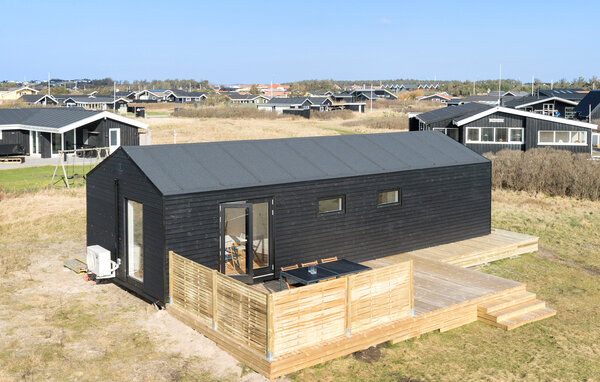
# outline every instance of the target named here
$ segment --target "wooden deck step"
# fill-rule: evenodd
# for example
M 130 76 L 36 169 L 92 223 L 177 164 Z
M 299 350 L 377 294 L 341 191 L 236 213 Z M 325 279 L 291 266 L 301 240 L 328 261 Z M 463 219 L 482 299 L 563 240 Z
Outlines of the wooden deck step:
M 479 317 L 482 317 L 490 321 L 497 322 L 505 321 L 513 318 L 536 310 L 545 308 L 545 302 L 540 300 L 535 300 L 526 302 L 518 304 L 502 309 L 491 314 L 483 314 L 479 313 Z
M 519 315 L 503 321 L 497 322 L 493 322 L 483 319 L 479 316 L 479 320 L 487 323 L 494 326 L 501 328 L 505 330 L 511 330 L 524 325 L 530 323 L 554 316 L 556 314 L 556 310 L 546 307 Z
M 536 299 L 536 294 L 530 292 L 524 291 L 508 296 L 501 297 L 495 300 L 487 301 L 483 303 L 478 306 L 478 312 L 485 314 L 489 314 L 491 315 L 501 310 L 509 308 L 514 306 L 520 304 L 532 301 Z

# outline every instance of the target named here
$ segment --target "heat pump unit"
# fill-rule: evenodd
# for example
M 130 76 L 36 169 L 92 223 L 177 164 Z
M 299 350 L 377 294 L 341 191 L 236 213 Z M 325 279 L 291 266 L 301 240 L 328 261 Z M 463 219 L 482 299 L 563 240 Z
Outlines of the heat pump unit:
M 119 267 L 121 261 L 115 262 L 111 260 L 111 252 L 98 245 L 87 246 L 87 264 L 88 272 L 94 274 L 97 279 L 101 279 L 114 278 L 116 269 Z

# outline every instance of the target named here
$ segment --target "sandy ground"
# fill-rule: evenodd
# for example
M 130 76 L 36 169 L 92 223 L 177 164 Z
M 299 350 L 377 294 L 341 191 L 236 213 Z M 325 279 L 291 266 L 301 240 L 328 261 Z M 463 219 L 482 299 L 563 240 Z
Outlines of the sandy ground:
M 99 380 L 104 373 L 113 376 L 111 380 L 135 381 L 206 380 L 245 381 L 266 381 L 264 377 L 244 367 L 214 343 L 161 310 L 111 283 L 99 284 L 84 281 L 83 277 L 63 267 L 63 260 L 85 251 L 85 210 L 80 208 L 85 202 L 84 189 L 73 192 L 57 190 L 0 199 L 0 258 L 26 257 L 29 263 L 9 272 L 0 266 L 0 381 L 27 380 Z M 38 217 L 50 221 L 46 227 Z M 65 239 L 57 238 L 63 231 Z

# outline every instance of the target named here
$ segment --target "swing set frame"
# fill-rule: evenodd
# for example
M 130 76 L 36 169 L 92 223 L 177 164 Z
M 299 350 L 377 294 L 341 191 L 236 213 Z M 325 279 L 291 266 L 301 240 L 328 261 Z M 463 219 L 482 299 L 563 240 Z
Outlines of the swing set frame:
M 109 155 L 110 151 L 109 147 L 96 147 L 92 148 L 85 148 L 66 150 L 58 150 L 58 161 L 54 170 L 50 184 L 50 186 L 54 186 L 54 179 L 56 178 L 59 167 L 63 168 L 61 177 L 64 182 L 67 189 L 70 189 L 69 179 L 73 178 L 75 174 L 74 170 L 75 166 L 75 157 L 80 156 L 83 160 L 81 165 L 82 167 L 82 176 L 84 180 L 86 179 L 85 170 L 85 165 L 96 165 L 98 164 Z M 67 176 L 67 171 L 65 165 L 69 166 L 67 155 L 71 155 L 73 161 L 71 165 L 73 169 L 73 173 L 71 177 Z M 86 158 L 90 158 L 91 159 L 88 164 Z M 89 154 L 96 153 L 91 158 Z

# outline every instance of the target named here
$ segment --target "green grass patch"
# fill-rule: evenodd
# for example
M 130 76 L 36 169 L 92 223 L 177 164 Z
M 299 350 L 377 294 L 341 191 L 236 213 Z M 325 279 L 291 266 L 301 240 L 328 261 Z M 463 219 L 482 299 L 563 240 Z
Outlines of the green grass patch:
M 58 168 L 56 176 L 53 183 L 51 185 L 52 176 L 56 167 L 54 166 L 40 166 L 38 167 L 26 167 L 14 169 L 0 170 L 0 189 L 8 193 L 14 193 L 33 192 L 49 188 L 66 187 L 62 166 Z M 70 187 L 78 187 L 85 184 L 84 176 L 95 166 L 91 165 L 83 165 L 67 166 L 66 164 L 65 168 L 67 175 L 67 180 Z

